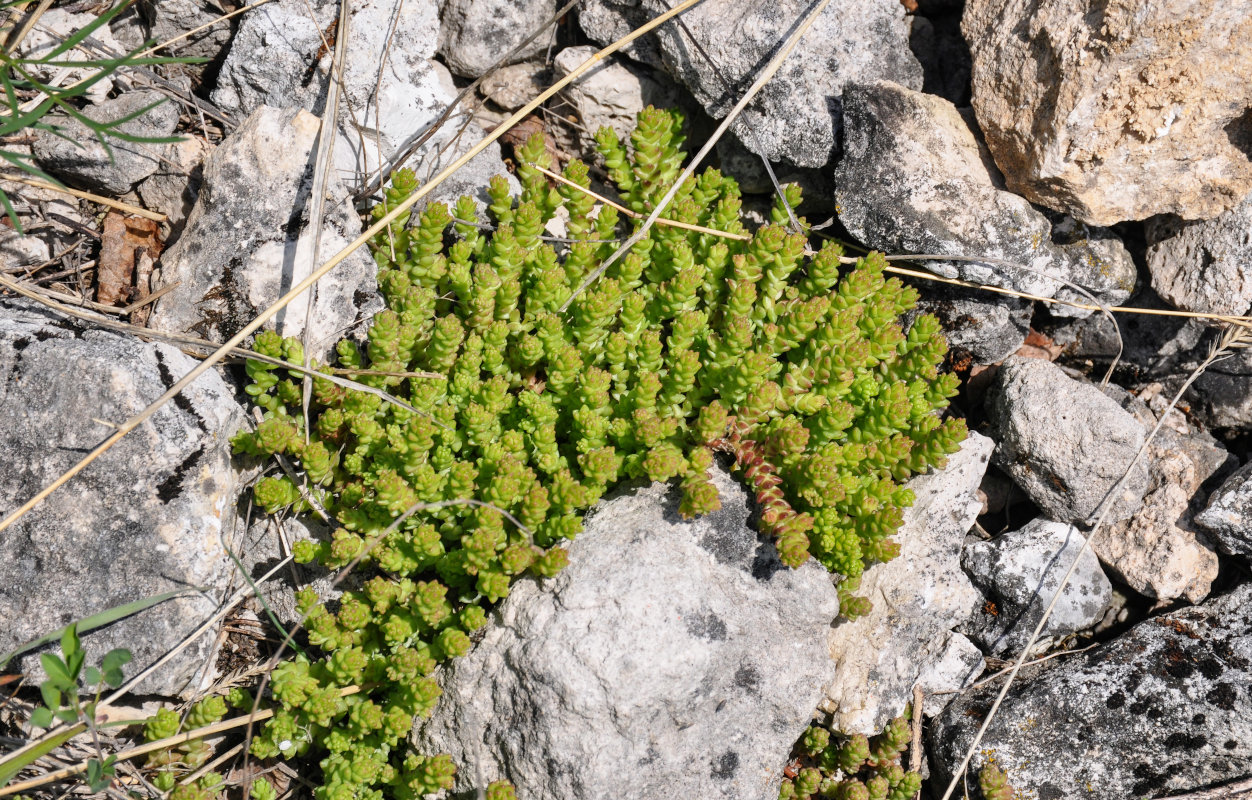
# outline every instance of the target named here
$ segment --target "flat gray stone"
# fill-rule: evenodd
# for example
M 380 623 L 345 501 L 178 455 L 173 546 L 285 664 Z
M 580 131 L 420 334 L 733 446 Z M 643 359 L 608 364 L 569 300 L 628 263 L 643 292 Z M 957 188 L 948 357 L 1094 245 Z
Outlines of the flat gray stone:
M 844 88 L 844 154 L 834 172 L 839 219 L 851 234 L 867 246 L 893 254 L 917 253 L 998 259 L 1016 264 L 928 260 L 924 267 L 939 274 L 1043 296 L 1087 303 L 1091 300 L 1061 282 L 1075 283 L 1108 305 L 1125 301 L 1135 286 L 1136 268 L 1119 239 L 1106 229 L 1077 228 L 1071 219 L 1054 222 L 1024 199 L 1005 190 L 1001 178 L 968 122 L 951 102 L 886 81 L 850 84 Z M 1059 316 L 1085 316 L 1093 312 L 1054 304 L 1049 309 Z
M 73 184 L 110 195 L 124 194 L 158 169 L 166 144 L 132 142 L 106 136 L 107 149 L 90 129 L 75 119 L 50 117 L 45 122 L 61 126 L 62 137 L 43 130 L 36 132 L 33 151 L 36 160 L 43 168 Z M 136 118 L 117 126 L 117 130 L 128 135 L 148 138 L 165 137 L 173 134 L 179 117 L 179 108 L 161 93 L 153 90 L 135 90 L 85 108 L 83 114 L 97 122 L 114 122 L 156 104 L 153 108 Z
M 830 575 L 813 560 L 795 571 L 779 564 L 775 549 L 747 527 L 748 493 L 718 467 L 712 474 L 722 496 L 723 510 L 687 522 L 677 516 L 678 490 L 662 483 L 627 491 L 601 503 L 588 517 L 586 530 L 570 546 L 570 565 L 553 580 L 519 582 L 498 610 L 484 637 L 468 655 L 453 662 L 440 679 L 445 691 L 431 718 L 417 723 L 414 739 L 418 752 L 448 752 L 458 765 L 456 792 L 500 778 L 512 780 L 520 796 L 567 799 L 685 797 L 775 800 L 789 751 L 808 724 L 830 669 L 824 635 L 839 608 Z
M 1242 584 L 1227 595 L 1142 622 L 1112 641 L 1086 652 L 1022 671 L 979 745 L 970 769 L 973 776 L 989 756 L 1007 771 L 1012 784 L 1043 800 L 1077 800 L 1081 798 L 1162 798 L 1226 784 L 1252 773 L 1252 619 L 1252 584 Z M 946 787 L 1003 684 L 998 681 L 961 695 L 930 727 L 927 745 L 937 785 Z
M 994 460 L 1052 520 L 1068 522 L 1093 522 L 1098 505 L 1121 478 L 1147 437 L 1143 424 L 1094 386 L 1076 381 L 1050 361 L 1013 356 L 1002 364 L 986 399 L 993 438 L 998 442 Z M 1115 497 L 1107 521 L 1126 519 L 1134 513 L 1148 488 L 1147 456 L 1139 458 L 1119 495 Z
M 971 432 L 959 451 L 950 456 L 944 469 L 913 478 L 908 484 L 917 496 L 914 505 L 904 511 L 904 522 L 894 538 L 901 544 L 901 556 L 888 562 L 871 566 L 865 571 L 858 594 L 872 601 L 871 613 L 854 620 L 840 620 L 827 640 L 835 666 L 820 709 L 833 715 L 833 728 L 844 732 L 872 734 L 881 730 L 889 719 L 899 715 L 912 696 L 912 688 L 920 676 L 945 661 L 952 631 L 967 620 L 982 599 L 960 566 L 961 547 L 981 508 L 977 493 L 994 445 L 990 439 Z
M 983 611 L 971 620 L 967 633 L 993 656 L 1014 657 L 1025 646 L 1047 607 L 1060 589 L 1060 595 L 1040 637 L 1065 635 L 1092 627 L 1102 618 L 1112 601 L 1112 588 L 1092 548 L 1083 549 L 1087 539 L 1071 525 L 1037 518 L 1018 530 L 1003 534 L 989 541 L 974 541 L 964 548 L 962 564 L 973 580 L 997 606 L 994 614 Z M 1063 589 L 1059 584 L 1076 558 L 1079 563 Z
M 0 654 L 83 617 L 173 590 L 203 587 L 207 596 L 192 592 L 82 636 L 89 664 L 95 664 L 109 649 L 128 648 L 135 657 L 126 674 L 131 676 L 178 644 L 217 609 L 213 597 L 233 568 L 222 543 L 223 521 L 233 516 L 239 490 L 231 467 L 229 439 L 243 424 L 243 412 L 218 374 L 211 371 L 0 535 L 0 620 Z M 198 363 L 173 347 L 104 331 L 80 330 L 39 308 L 16 300 L 0 302 L 0 419 L 0 516 L 6 515 L 48 485 L 113 432 L 99 420 L 119 424 L 141 410 Z M 140 694 L 179 695 L 207 663 L 216 632 L 198 638 L 135 689 Z M 17 665 L 36 681 L 41 673 L 37 655 L 28 655 Z

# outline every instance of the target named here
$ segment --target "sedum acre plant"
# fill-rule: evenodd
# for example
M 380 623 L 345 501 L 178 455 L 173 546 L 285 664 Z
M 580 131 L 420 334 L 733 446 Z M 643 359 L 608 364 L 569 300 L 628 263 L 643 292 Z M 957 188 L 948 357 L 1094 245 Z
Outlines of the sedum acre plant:
M 904 331 L 898 319 L 915 304 L 916 291 L 884 276 L 881 256 L 871 255 L 840 275 L 840 248 L 830 242 L 810 256 L 804 232 L 787 232 L 782 205 L 749 239 L 660 225 L 579 295 L 574 292 L 616 248 L 624 227 L 618 212 L 569 185 L 553 185 L 535 166 L 550 167 L 541 138 L 518 149 L 521 196 L 514 200 L 501 176 L 490 183 L 490 227 L 480 226 L 474 202 L 463 197 L 451 211 L 437 202 L 393 222 L 372 244 L 387 308 L 375 317 L 364 348 L 347 338 L 337 346 L 338 365 L 357 380 L 403 399 L 414 410 L 317 378 L 305 430 L 299 375 L 265 363 L 248 361 L 249 393 L 265 411 L 263 423 L 233 440 L 238 453 L 292 456 L 304 470 L 304 485 L 273 476 L 258 483 L 254 498 L 269 512 L 306 510 L 312 498 L 339 524 L 330 541 L 299 543 L 296 559 L 338 569 L 358 558 L 370 577 L 330 608 L 308 588 L 298 594 L 311 645 L 323 655 L 291 659 L 272 674 L 275 715 L 252 741 L 252 754 L 264 758 L 323 753 L 321 800 L 418 796 L 449 785 L 454 768 L 448 757 L 407 754 L 402 744 L 415 715 L 429 713 L 440 692 L 431 674 L 438 663 L 468 651 L 471 636 L 520 575 L 553 576 L 567 561 L 560 544 L 580 532 L 583 514 L 614 485 L 626 479 L 679 480 L 683 515 L 705 514 L 720 504 L 706 473 L 718 452 L 730 455 L 757 497 L 762 532 L 774 538 L 783 562 L 795 567 L 812 557 L 855 582 L 865 564 L 898 554 L 891 537 L 912 497 L 900 481 L 943 462 L 964 437 L 963 424 L 937 416 L 957 387 L 955 377 L 936 372 L 947 348 L 934 317 L 920 316 Z M 677 178 L 683 158 L 680 114 L 646 109 L 628 148 L 607 128 L 598 135 L 600 150 L 625 207 L 647 212 Z M 684 183 L 667 217 L 731 235 L 746 234 L 736 182 L 711 169 Z M 256 338 L 257 351 L 296 363 L 304 359 L 298 343 L 267 332 Z M 379 217 L 417 188 L 411 173 L 399 172 L 374 216 Z M 545 226 L 564 207 L 568 240 L 545 241 Z M 575 160 L 563 172 L 574 186 L 589 186 L 589 167 Z M 845 614 L 863 610 L 866 601 L 847 596 Z M 347 697 L 338 690 L 351 684 L 367 688 Z M 491 793 L 508 798 L 511 788 L 500 784 Z
M 902 753 L 909 745 L 911 733 L 908 717 L 903 716 L 890 720 L 882 732 L 873 736 L 836 734 L 832 739 L 830 731 L 818 725 L 811 726 L 797 744 L 798 758 L 780 785 L 779 800 L 808 800 L 812 798 L 828 798 L 832 800 L 913 800 L 920 788 L 922 779 L 920 773 L 904 770 L 900 763 Z

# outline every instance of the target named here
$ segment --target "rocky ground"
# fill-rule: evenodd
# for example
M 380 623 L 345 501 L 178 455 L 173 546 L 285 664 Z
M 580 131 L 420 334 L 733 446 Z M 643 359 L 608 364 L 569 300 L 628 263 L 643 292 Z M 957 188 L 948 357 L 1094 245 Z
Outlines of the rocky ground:
M 636 487 L 601 502 L 558 579 L 523 584 L 501 605 L 476 647 L 443 674 L 440 706 L 413 734 L 421 752 L 450 752 L 461 768 L 458 791 L 507 776 L 523 798 L 774 797 L 811 719 L 838 733 L 872 735 L 920 698 L 921 739 L 910 755 L 929 778 L 922 795 L 939 799 L 972 747 L 972 770 L 998 763 L 1023 798 L 1245 797 L 1252 777 L 1252 347 L 1252 182 L 1252 2 L 1104 3 L 1099 13 L 1071 0 L 834 0 L 709 156 L 744 187 L 746 211 L 762 219 L 776 180 L 804 188 L 803 215 L 825 235 L 892 255 L 939 256 L 907 263 L 923 309 L 940 318 L 962 388 L 951 409 L 972 432 L 944 469 L 910 481 L 917 498 L 898 535 L 901 557 L 869 568 L 860 587 L 874 607 L 856 620 L 841 619 L 835 584 L 815 562 L 789 571 L 751 528 L 752 497 L 719 471 L 722 512 L 683 522 L 671 487 Z M 23 182 L 9 169 L 0 182 L 25 233 L 0 226 L 0 513 L 10 514 L 143 408 L 293 286 L 361 233 L 382 179 L 402 161 L 427 180 L 597 51 L 670 7 L 660 0 L 586 0 L 560 12 L 550 0 L 352 0 L 345 46 L 335 40 L 340 2 L 273 0 L 204 28 L 240 5 L 228 0 L 140 2 L 75 47 L 84 60 L 191 33 L 163 52 L 202 60 L 119 70 L 73 101 L 91 120 L 119 120 L 129 135 L 177 141 L 97 141 L 80 121 L 61 132 L 5 132 L 0 147 L 72 187 L 149 212 L 147 217 Z M 282 562 L 294 540 L 325 535 L 315 518 L 270 519 L 251 509 L 249 485 L 265 470 L 231 456 L 229 439 L 252 415 L 239 361 L 207 372 L 86 470 L 0 532 L 0 653 L 104 609 L 179 589 L 178 597 L 84 635 L 89 660 L 122 646 L 146 672 L 119 709 L 194 698 L 257 674 L 277 642 L 266 608 L 290 623 L 299 568 L 285 565 L 252 596 L 249 584 Z M 626 137 L 646 105 L 682 108 L 692 151 L 703 143 L 810 6 L 707 0 L 594 67 L 437 187 L 426 202 L 468 195 L 485 204 L 488 179 L 501 174 L 516 188 L 514 150 L 531 130 L 545 132 L 557 162 L 583 157 L 602 189 L 593 134 L 604 125 Z M 266 325 L 303 338 L 318 358 L 380 308 L 373 258 L 359 249 Z M 19 690 L 0 705 L 4 749 L 21 746 L 43 671 L 34 651 L 0 669 Z M 107 3 L 53 3 L 15 52 L 32 59 L 104 11 Z M 1005 671 L 1028 647 L 1027 662 L 997 706 Z M 321 149 L 330 161 L 323 205 L 315 201 Z M 66 85 L 83 74 L 69 67 L 45 78 Z M 334 117 L 334 139 L 319 140 L 320 117 Z

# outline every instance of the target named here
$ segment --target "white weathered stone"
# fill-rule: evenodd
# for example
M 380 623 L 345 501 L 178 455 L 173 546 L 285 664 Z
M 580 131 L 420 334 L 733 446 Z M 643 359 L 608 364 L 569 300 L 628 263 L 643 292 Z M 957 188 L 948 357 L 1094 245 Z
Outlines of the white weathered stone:
M 994 445 L 990 439 L 971 432 L 959 451 L 950 456 L 944 469 L 912 479 L 908 484 L 917 496 L 914 505 L 904 511 L 904 522 L 894 538 L 901 544 L 899 557 L 866 569 L 858 594 L 871 599 L 871 613 L 854 620 L 841 620 L 831 632 L 827 644 L 836 664 L 820 709 L 833 715 L 832 728 L 845 732 L 876 733 L 912 699 L 912 688 L 921 675 L 945 659 L 951 631 L 967 619 L 980 602 L 980 595 L 960 567 L 960 551 L 966 534 L 975 522 L 981 505 L 976 494 Z
M 552 0 L 441 0 L 440 9 L 439 53 L 454 73 L 465 77 L 476 78 L 483 74 L 504 56 L 541 28 L 555 13 L 557 6 Z M 555 25 L 516 54 L 514 59 L 524 59 L 541 54 L 548 48 L 555 35 Z
M 1252 70 L 1252 5 L 1246 0 L 1188 0 L 1144 3 L 1139 0 L 1111 0 L 1094 8 L 1085 0 L 972 0 L 965 7 L 961 25 L 972 55 L 973 106 L 989 147 L 1011 190 L 1090 224 L 1105 225 L 1171 212 L 1187 219 L 1209 219 L 1229 209 L 1252 190 L 1252 84 L 1245 78 Z
M 435 2 L 397 2 L 393 0 L 363 0 L 353 4 L 340 105 L 339 126 L 334 149 L 334 164 L 341 180 L 354 185 L 378 169 L 380 160 L 389 158 L 426 131 L 454 97 L 445 90 L 432 61 L 439 31 Z M 340 3 L 327 0 L 313 3 L 317 19 L 311 19 L 305 0 L 278 0 L 250 11 L 239 26 L 211 97 L 222 109 L 245 117 L 262 105 L 284 108 L 297 107 L 318 114 L 323 113 L 333 53 L 323 51 L 321 33 L 335 20 Z M 452 120 L 449 135 L 460 126 Z
M 431 718 L 416 724 L 415 743 L 419 752 L 449 752 L 458 766 L 456 791 L 461 792 L 502 777 L 513 781 L 520 796 L 567 799 L 688 797 L 763 800 L 775 799 L 789 750 L 807 727 L 830 667 L 823 640 L 839 604 L 829 574 L 812 560 L 796 571 L 781 565 L 773 546 L 747 527 L 748 493 L 718 467 L 712 473 L 723 500 L 722 510 L 686 522 L 677 517 L 678 489 L 662 484 L 624 491 L 589 514 L 586 529 L 570 546 L 570 565 L 551 581 L 517 583 L 473 651 L 452 663 L 441 680 L 445 692 Z

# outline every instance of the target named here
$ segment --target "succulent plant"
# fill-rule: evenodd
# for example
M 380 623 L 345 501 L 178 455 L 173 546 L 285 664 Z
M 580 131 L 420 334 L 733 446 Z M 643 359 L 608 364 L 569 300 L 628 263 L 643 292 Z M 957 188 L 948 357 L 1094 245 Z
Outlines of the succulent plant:
M 551 576 L 567 563 L 561 544 L 581 531 L 583 513 L 617 483 L 636 478 L 680 481 L 684 516 L 708 513 L 720 504 L 707 472 L 718 452 L 731 456 L 759 503 L 762 532 L 774 538 L 783 562 L 796 567 L 811 557 L 854 582 L 868 562 L 889 560 L 899 552 L 891 537 L 913 497 L 902 481 L 943 462 L 965 436 L 963 422 L 938 415 L 957 388 L 956 377 L 938 372 L 946 347 L 935 318 L 922 314 L 904 331 L 899 317 L 915 305 L 916 291 L 883 274 L 884 260 L 875 253 L 842 270 L 841 248 L 830 241 L 811 254 L 806 230 L 787 231 L 784 206 L 776 204 L 770 223 L 748 232 L 736 183 L 712 168 L 684 182 L 666 216 L 684 226 L 658 225 L 580 294 L 576 291 L 616 249 L 625 223 L 618 211 L 589 197 L 589 167 L 572 161 L 555 187 L 537 167 L 551 167 L 540 137 L 518 148 L 520 199 L 499 176 L 488 185 L 490 225 L 482 229 L 474 202 L 463 197 L 451 210 L 438 202 L 397 218 L 371 242 L 386 308 L 375 316 L 364 346 L 345 338 L 336 348 L 339 371 L 376 391 L 361 391 L 315 377 L 306 429 L 299 373 L 249 360 L 247 391 L 265 412 L 263 422 L 232 440 L 238 454 L 286 454 L 304 471 L 298 484 L 286 476 L 266 477 L 255 488 L 256 502 L 269 512 L 305 511 L 314 503 L 338 523 L 329 541 L 298 543 L 295 558 L 338 568 L 358 560 L 368 580 L 329 606 L 307 588 L 297 595 L 314 654 L 284 663 L 272 676 L 275 715 L 252 741 L 252 753 L 262 759 L 322 753 L 320 800 L 418 796 L 450 785 L 454 767 L 446 756 L 409 755 L 401 745 L 415 715 L 429 713 L 440 693 L 432 675 L 437 663 L 464 653 L 491 607 L 521 575 Z M 649 212 L 678 176 L 683 158 L 682 115 L 649 108 L 641 113 L 629 149 L 607 128 L 596 140 L 626 208 Z M 255 338 L 257 352 L 302 364 L 300 343 L 267 332 Z M 374 214 L 379 218 L 417 188 L 413 175 L 400 171 Z M 561 208 L 567 237 L 553 244 L 544 233 Z M 371 688 L 347 697 L 337 691 L 348 684 Z M 848 612 L 866 607 L 845 591 Z M 786 197 L 793 208 L 802 197 L 790 186 Z

